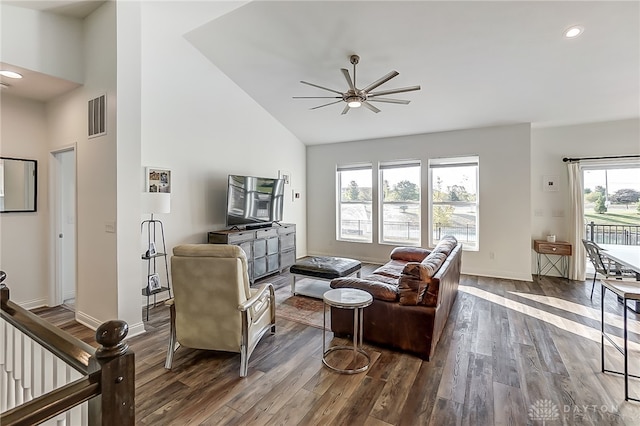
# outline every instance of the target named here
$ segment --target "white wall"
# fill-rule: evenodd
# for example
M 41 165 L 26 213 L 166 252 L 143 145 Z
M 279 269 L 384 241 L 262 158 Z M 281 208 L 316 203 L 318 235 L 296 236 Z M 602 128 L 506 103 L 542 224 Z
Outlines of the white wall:
M 10 298 L 29 309 L 46 304 L 48 285 L 48 247 L 47 243 L 48 221 L 47 175 L 48 171 L 47 156 L 43 148 L 47 143 L 47 133 L 45 117 L 45 107 L 43 103 L 3 94 L 0 98 L 1 121 L 0 126 L 0 156 L 37 160 L 38 171 L 37 188 L 37 211 L 33 213 L 0 213 L 0 268 L 7 273 L 6 283 L 10 290 Z
M 142 164 L 140 170 L 139 191 L 143 190 L 143 166 L 166 167 L 172 171 L 171 214 L 155 216 L 164 222 L 168 253 L 179 243 L 206 243 L 207 232 L 225 228 L 227 174 L 243 174 L 276 178 L 280 169 L 292 174 L 293 187 L 301 190 L 304 198 L 293 203 L 289 195 L 284 206 L 284 221 L 297 224 L 297 257 L 306 255 L 306 193 L 305 146 L 191 45 L 183 35 L 240 5 L 235 2 L 142 2 Z M 140 285 L 146 278 L 146 269 L 140 272 Z M 141 238 L 139 250 L 143 250 L 143 242 Z
M 126 177 L 138 168 L 125 161 L 118 164 L 117 92 L 116 75 L 117 58 L 116 47 L 116 2 L 106 2 L 83 21 L 83 54 L 86 77 L 84 86 L 54 100 L 47 105 L 49 134 L 51 142 L 49 149 L 54 151 L 76 143 L 77 179 L 77 271 L 78 289 L 76 297 L 76 317 L 78 321 L 95 328 L 102 322 L 117 318 L 124 320 L 129 324 L 131 336 L 142 330 L 142 313 L 140 309 L 131 309 L 129 305 L 118 306 L 121 299 L 138 300 L 140 293 L 134 278 L 139 266 L 139 254 L 129 251 L 127 256 L 119 257 L 118 248 L 122 245 L 134 248 L 138 241 L 137 228 L 133 231 L 132 223 L 138 222 L 139 203 L 118 205 L 118 173 Z M 87 135 L 87 104 L 88 100 L 107 93 L 107 135 L 89 139 Z M 124 149 L 123 156 L 130 149 L 134 152 L 139 149 L 138 141 L 123 137 L 125 143 L 135 145 Z M 117 207 L 129 216 L 122 219 L 122 227 L 117 218 Z M 129 281 L 121 276 L 120 270 L 129 271 Z M 115 225 L 116 232 L 110 232 L 107 228 Z
M 375 165 L 382 161 L 406 159 L 418 159 L 422 161 L 423 169 L 422 177 L 423 203 L 422 244 L 427 245 L 429 228 L 427 221 L 428 178 L 427 167 L 429 158 L 470 155 L 479 155 L 479 175 L 480 195 L 479 220 L 480 248 L 478 252 L 464 251 L 462 269 L 464 273 L 526 280 L 531 280 L 530 269 L 530 184 L 530 124 L 512 126 L 485 128 L 361 141 L 327 145 L 316 145 L 307 147 L 307 192 L 314 195 L 308 197 L 308 250 L 310 254 L 343 256 L 378 262 L 386 261 L 392 248 L 388 245 L 355 243 L 335 240 L 336 212 L 335 175 L 336 165 L 369 162 Z
M 628 155 L 640 155 L 640 119 L 625 120 L 550 128 L 533 129 L 531 139 L 531 175 L 532 237 L 538 239 L 554 233 L 558 240 L 566 241 L 569 236 L 570 220 L 570 204 L 569 185 L 567 164 L 561 160 L 565 157 L 582 157 Z M 544 192 L 542 186 L 543 176 L 559 176 L 559 192 Z
M 79 83 L 83 82 L 82 22 L 78 19 L 9 5 L 2 3 L 0 7 L 2 35 L 1 39 L 1 61 L 13 65 Z
M 141 150 L 141 25 L 140 5 L 138 2 L 118 2 L 117 7 L 117 150 L 116 156 L 117 214 L 117 295 L 118 317 L 128 322 L 131 336 L 144 330 L 139 300 L 141 286 L 138 278 L 141 265 L 140 252 L 137 245 L 140 228 L 140 196 L 139 185 L 131 184 L 140 178 Z

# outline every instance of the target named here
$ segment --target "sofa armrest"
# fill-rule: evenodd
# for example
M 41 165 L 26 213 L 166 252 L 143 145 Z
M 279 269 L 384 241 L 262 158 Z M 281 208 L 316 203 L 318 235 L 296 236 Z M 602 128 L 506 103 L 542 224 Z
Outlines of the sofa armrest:
M 374 299 L 392 302 L 396 301 L 398 296 L 397 291 L 397 287 L 386 283 L 370 280 L 358 278 L 339 278 L 332 280 L 330 284 L 331 288 L 354 288 L 366 291 L 371 294 Z
M 390 258 L 394 260 L 398 260 L 410 262 L 421 262 L 432 251 L 430 250 L 418 247 L 396 247 L 391 251 Z

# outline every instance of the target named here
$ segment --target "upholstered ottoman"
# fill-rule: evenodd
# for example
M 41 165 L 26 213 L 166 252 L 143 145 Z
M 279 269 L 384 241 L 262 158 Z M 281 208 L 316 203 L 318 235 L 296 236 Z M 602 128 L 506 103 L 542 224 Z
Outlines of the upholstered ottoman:
M 345 277 L 355 274 L 360 278 L 361 262 L 354 259 L 335 257 L 310 257 L 301 260 L 290 267 L 290 272 L 292 276 L 291 291 L 293 295 L 300 294 L 312 297 L 321 298 L 324 292 L 330 290 L 329 285 L 321 286 L 311 283 L 304 288 L 300 288 L 296 292 L 296 276 L 303 276 L 317 280 L 330 281 L 336 278 Z

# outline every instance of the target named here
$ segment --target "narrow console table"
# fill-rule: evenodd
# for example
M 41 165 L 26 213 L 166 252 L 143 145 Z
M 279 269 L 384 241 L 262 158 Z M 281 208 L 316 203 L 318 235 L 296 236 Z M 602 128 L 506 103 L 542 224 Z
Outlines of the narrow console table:
M 296 262 L 296 224 L 275 224 L 271 227 L 252 230 L 243 229 L 214 231 L 208 233 L 208 242 L 212 244 L 227 244 L 240 246 L 244 251 L 247 257 L 249 279 L 252 284 L 255 280 L 271 274 L 284 271 Z
M 534 240 L 533 248 L 537 255 L 537 276 L 544 275 L 553 270 L 555 270 L 563 277 L 568 279 L 568 259 L 572 254 L 572 246 L 570 243 L 561 241 L 551 242 L 544 240 Z

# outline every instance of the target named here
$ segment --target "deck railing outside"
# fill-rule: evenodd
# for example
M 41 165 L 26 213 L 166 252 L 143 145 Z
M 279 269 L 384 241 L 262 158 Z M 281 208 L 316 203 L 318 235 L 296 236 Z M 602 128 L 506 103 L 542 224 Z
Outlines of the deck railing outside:
M 41 424 L 53 418 L 53 424 L 122 425 L 134 425 L 135 421 L 135 377 L 134 354 L 124 341 L 128 330 L 126 322 L 117 320 L 105 322 L 96 330 L 96 340 L 101 346 L 96 349 L 31 313 L 10 300 L 8 287 L 2 282 L 6 275 L 0 270 L 1 319 L 0 328 L 0 393 L 2 397 L 0 401 L 0 424 L 4 426 Z
M 592 221 L 586 224 L 586 239 L 599 244 L 639 245 L 640 245 L 640 226 L 636 225 L 618 225 L 596 224 Z

